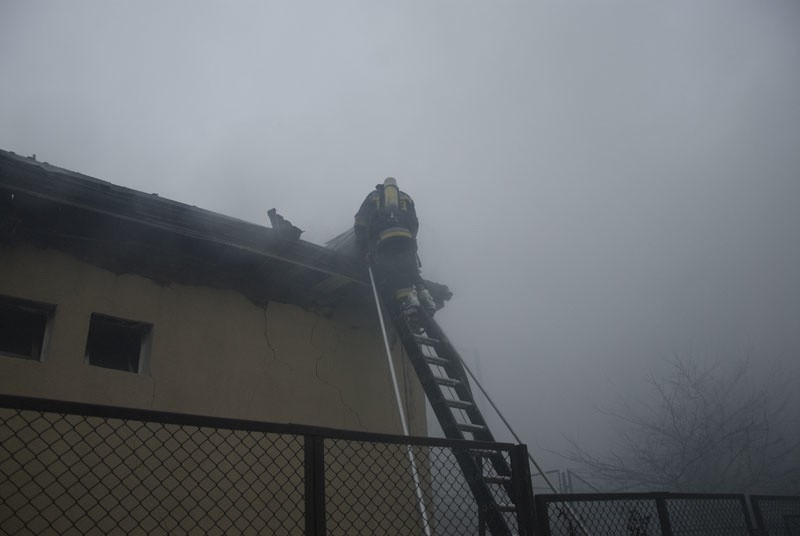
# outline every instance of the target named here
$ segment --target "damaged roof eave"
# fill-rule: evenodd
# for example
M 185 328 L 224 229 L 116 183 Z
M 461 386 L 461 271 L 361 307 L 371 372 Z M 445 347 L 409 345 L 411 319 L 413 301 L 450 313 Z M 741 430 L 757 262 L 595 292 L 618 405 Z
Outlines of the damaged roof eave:
M 319 294 L 323 299 L 335 292 L 341 294 L 345 287 L 365 287 L 369 284 L 364 269 L 353 258 L 305 241 L 290 241 L 278 237 L 272 229 L 127 188 L 116 185 L 0 150 L 0 187 L 11 194 L 42 202 L 47 208 L 58 207 L 59 213 L 86 215 L 94 220 L 113 222 L 128 233 L 133 229 L 147 228 L 154 234 L 170 235 L 185 242 L 206 243 L 210 249 L 204 249 L 203 253 L 234 250 L 239 259 L 248 258 L 268 264 L 278 283 L 293 283 L 305 289 L 307 294 Z

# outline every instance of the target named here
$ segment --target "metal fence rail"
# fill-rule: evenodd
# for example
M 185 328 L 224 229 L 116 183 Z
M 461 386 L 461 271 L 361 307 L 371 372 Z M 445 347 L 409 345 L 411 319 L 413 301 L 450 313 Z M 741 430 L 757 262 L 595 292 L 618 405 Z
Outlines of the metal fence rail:
M 455 449 L 499 453 L 516 469 L 512 477 L 519 492 L 518 512 L 505 513 L 523 535 L 532 524 L 530 484 L 524 445 L 415 438 L 90 405 L 0 395 L 0 534 L 297 534 L 412 534 L 461 535 L 482 534 L 481 513 L 453 453 Z M 409 467 L 408 448 L 416 462 L 421 490 L 417 488 Z
M 751 525 L 744 495 L 720 495 L 649 493 L 619 493 L 610 494 L 539 495 L 536 499 L 536 508 L 539 518 L 539 535 L 544 536 L 587 536 L 613 534 L 621 534 L 631 536 L 658 535 L 669 536 L 695 535 L 714 536 L 750 535 Z

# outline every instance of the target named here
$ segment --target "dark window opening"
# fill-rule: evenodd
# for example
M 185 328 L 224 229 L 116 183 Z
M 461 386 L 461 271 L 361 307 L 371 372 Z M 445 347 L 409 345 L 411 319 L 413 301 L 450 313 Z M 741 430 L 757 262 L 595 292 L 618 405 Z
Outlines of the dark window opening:
M 92 314 L 85 352 L 86 362 L 92 365 L 113 369 L 131 372 L 140 372 L 144 346 L 152 326 L 148 324 L 120 319 L 96 314 Z
M 35 360 L 41 360 L 49 324 L 53 314 L 54 306 L 7 297 L 0 296 L 0 354 L 13 357 Z

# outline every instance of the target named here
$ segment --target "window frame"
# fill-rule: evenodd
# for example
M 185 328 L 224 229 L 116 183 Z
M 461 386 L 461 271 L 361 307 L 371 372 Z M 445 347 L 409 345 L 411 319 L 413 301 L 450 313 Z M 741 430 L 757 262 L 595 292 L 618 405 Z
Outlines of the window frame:
M 44 302 L 37 301 L 0 294 L 0 309 L 7 310 L 13 312 L 19 312 L 28 315 L 38 315 L 43 317 L 44 323 L 37 349 L 36 340 L 33 340 L 32 350 L 31 354 L 21 354 L 0 348 L 0 357 L 6 357 L 28 361 L 37 362 L 44 362 L 49 350 L 51 335 L 56 309 L 56 305 Z
M 89 366 L 137 374 L 147 374 L 149 370 L 149 357 L 154 326 L 152 323 L 127 319 L 103 313 L 91 312 L 89 326 L 86 336 L 86 343 L 84 347 L 84 363 Z M 115 367 L 92 361 L 90 349 L 90 344 L 98 344 L 91 339 L 94 326 L 100 326 L 104 330 L 111 326 L 115 329 L 129 329 L 131 335 L 137 335 L 139 343 L 136 369 Z M 95 337 L 107 337 L 106 332 L 98 336 L 94 330 Z

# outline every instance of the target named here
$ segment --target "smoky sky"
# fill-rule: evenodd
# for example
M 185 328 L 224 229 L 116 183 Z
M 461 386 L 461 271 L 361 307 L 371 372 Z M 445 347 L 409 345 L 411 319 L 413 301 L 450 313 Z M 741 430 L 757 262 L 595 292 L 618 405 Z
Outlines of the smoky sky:
M 603 405 L 616 390 L 635 390 L 663 356 L 677 352 L 724 360 L 749 353 L 757 363 L 797 374 L 800 364 L 800 5 L 792 1 L 574 2 L 327 2 L 95 1 L 52 2 L 5 0 L 0 6 L 0 147 L 88 175 L 265 225 L 272 206 L 305 231 L 304 238 L 320 244 L 351 226 L 353 213 L 373 185 L 390 175 L 415 199 L 421 224 L 419 238 L 424 276 L 448 284 L 456 296 L 437 318 L 466 357 L 479 366 L 484 383 L 532 447 L 561 448 L 561 434 L 576 434 L 588 442 L 605 434 L 593 406 Z

